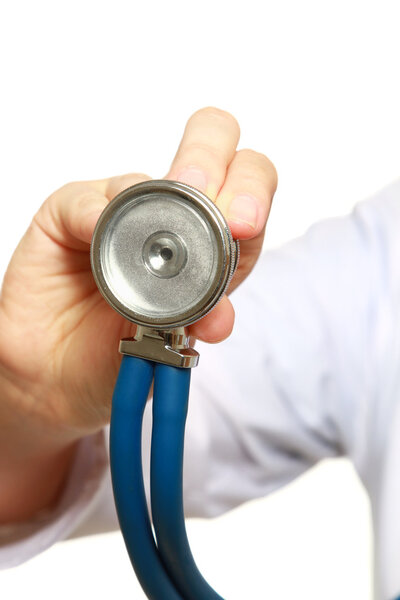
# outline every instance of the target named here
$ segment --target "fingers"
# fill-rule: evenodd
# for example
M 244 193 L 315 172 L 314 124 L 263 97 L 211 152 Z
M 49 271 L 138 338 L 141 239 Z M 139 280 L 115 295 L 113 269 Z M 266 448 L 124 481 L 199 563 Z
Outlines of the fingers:
M 233 159 L 240 135 L 239 125 L 232 115 L 216 108 L 205 108 L 193 114 L 186 126 L 183 137 L 169 172 L 167 178 L 183 182 L 193 186 L 207 194 L 211 199 L 215 199 L 225 179 L 227 166 Z
M 197 112 L 189 119 L 181 142 L 167 178 L 185 182 L 204 192 L 215 201 L 227 219 L 234 237 L 240 239 L 248 239 L 258 235 L 265 225 L 277 183 L 277 176 L 274 166 L 264 155 L 250 150 L 235 152 L 240 136 L 239 125 L 232 115 L 216 108 L 206 108 Z
M 233 306 L 225 294 L 221 300 L 214 308 L 211 312 L 199 321 L 190 326 L 189 331 L 190 335 L 209 343 L 216 343 L 221 341 L 228 337 L 232 331 L 235 317 Z
M 264 231 L 272 200 L 277 184 L 277 177 L 275 169 L 271 162 L 263 155 L 250 150 L 236 151 L 240 133 L 238 124 L 230 114 L 215 108 L 207 108 L 197 112 L 189 119 L 179 148 L 167 177 L 189 184 L 206 193 L 218 206 L 227 220 L 234 238 L 243 240 L 243 261 L 235 285 L 239 283 L 251 269 L 260 251 Z M 234 320 L 234 312 L 230 301 L 225 297 L 211 313 L 190 327 L 191 335 L 208 342 L 221 341 L 230 334 Z
M 89 182 L 73 182 L 62 187 L 49 197 L 39 210 L 34 220 L 46 235 L 59 244 L 74 249 L 87 249 L 87 245 L 90 241 L 94 227 L 100 214 L 108 203 L 108 198 Z
M 132 173 L 123 175 L 110 178 L 106 187 L 105 194 L 110 201 L 120 193 L 129 187 L 137 184 L 151 179 L 148 175 L 140 173 Z
M 86 249 L 91 240 L 94 228 L 101 213 L 112 198 L 128 187 L 145 180 L 150 179 L 146 174 L 127 174 L 101 180 L 69 183 L 58 190 L 43 204 L 35 218 L 36 222 L 47 235 L 58 243 L 74 249 Z
M 270 160 L 264 155 L 248 149 L 244 149 L 237 152 L 228 168 L 225 181 L 218 195 L 216 203 L 227 220 L 234 238 L 239 239 L 247 239 L 257 236 L 263 229 L 266 222 L 277 185 L 277 175 L 274 167 Z
M 152 179 L 148 175 L 139 173 L 130 173 L 110 178 L 105 180 L 88 182 L 91 187 L 104 197 L 100 200 L 97 207 L 93 206 L 91 211 L 88 205 L 81 203 L 82 207 L 86 211 L 86 215 L 81 213 L 82 223 L 81 228 L 71 230 L 71 233 L 80 235 L 79 239 L 84 242 L 90 243 L 94 228 L 101 213 L 109 201 L 113 200 L 117 195 L 126 189 L 141 182 Z M 73 219 L 77 217 L 73 205 L 70 209 L 74 212 Z M 105 197 L 106 201 L 104 204 L 104 198 Z

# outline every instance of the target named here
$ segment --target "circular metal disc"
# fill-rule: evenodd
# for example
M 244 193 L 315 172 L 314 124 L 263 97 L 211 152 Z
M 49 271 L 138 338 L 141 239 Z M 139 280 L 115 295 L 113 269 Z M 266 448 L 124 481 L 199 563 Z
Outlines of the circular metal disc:
M 226 288 L 236 263 L 236 247 L 223 216 L 215 206 L 205 195 L 184 184 L 162 180 L 145 182 L 131 187 L 117 196 L 104 210 L 96 226 L 92 241 L 91 252 L 92 269 L 97 284 L 102 294 L 112 307 L 128 319 L 141 325 L 158 329 L 167 329 L 190 324 L 205 315 L 220 299 Z

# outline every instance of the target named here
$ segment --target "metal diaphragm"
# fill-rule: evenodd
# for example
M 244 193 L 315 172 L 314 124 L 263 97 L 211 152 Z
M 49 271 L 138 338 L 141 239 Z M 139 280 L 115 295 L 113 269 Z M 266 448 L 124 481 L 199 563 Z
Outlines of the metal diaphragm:
M 110 305 L 127 319 L 140 325 L 155 329 L 170 329 L 187 325 L 198 320 L 213 308 L 225 291 L 236 267 L 239 250 L 221 213 L 208 197 L 188 185 L 177 182 L 164 180 L 153 180 L 135 185 L 125 190 L 112 200 L 100 216 L 93 235 L 91 249 L 91 259 L 93 274 L 99 290 Z

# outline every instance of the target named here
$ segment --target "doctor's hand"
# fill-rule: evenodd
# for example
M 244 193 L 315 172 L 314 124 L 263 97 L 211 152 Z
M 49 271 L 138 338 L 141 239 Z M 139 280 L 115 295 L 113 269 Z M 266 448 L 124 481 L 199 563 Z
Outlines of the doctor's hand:
M 91 236 L 100 213 L 112 198 L 127 187 L 150 178 L 141 174 L 130 174 L 103 180 L 71 183 L 58 190 L 42 205 L 16 250 L 5 275 L 0 303 L 0 388 L 2 399 L 0 406 L 0 479 L 2 486 L 0 497 L 0 523 L 25 519 L 55 501 L 64 481 L 78 439 L 100 429 L 109 421 L 111 396 L 119 365 L 118 343 L 121 337 L 132 335 L 133 326 L 110 308 L 98 292 L 91 273 L 89 254 Z M 241 240 L 241 260 L 230 289 L 236 287 L 250 272 L 261 250 L 265 226 L 277 180 L 275 169 L 266 157 L 251 150 L 236 150 L 239 139 L 239 127 L 232 115 L 214 108 L 206 108 L 195 113 L 189 120 L 173 163 L 166 177 L 187 183 L 205 192 L 219 207 L 227 219 L 234 238 Z M 226 296 L 210 314 L 189 329 L 190 334 L 209 342 L 219 341 L 228 336 L 233 326 L 235 312 Z

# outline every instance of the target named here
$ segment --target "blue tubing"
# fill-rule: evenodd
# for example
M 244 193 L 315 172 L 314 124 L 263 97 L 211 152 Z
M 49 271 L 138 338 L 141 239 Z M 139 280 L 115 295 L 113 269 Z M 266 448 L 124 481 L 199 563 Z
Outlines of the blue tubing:
M 185 600 L 223 600 L 220 596 L 210 587 L 197 568 L 190 549 L 185 528 L 182 487 L 184 441 L 185 423 L 187 414 L 190 379 L 190 369 L 181 369 L 156 363 L 155 369 L 153 407 L 153 422 L 151 456 L 151 503 L 154 528 L 159 552 L 171 578 Z
M 154 365 L 145 360 L 124 355 L 113 395 L 110 434 L 110 461 L 115 502 L 121 528 L 132 565 L 147 597 L 152 600 L 183 600 L 182 596 L 178 593 L 165 570 L 159 556 L 153 536 L 146 503 L 143 480 L 141 454 L 141 434 L 143 414 L 152 380 Z

